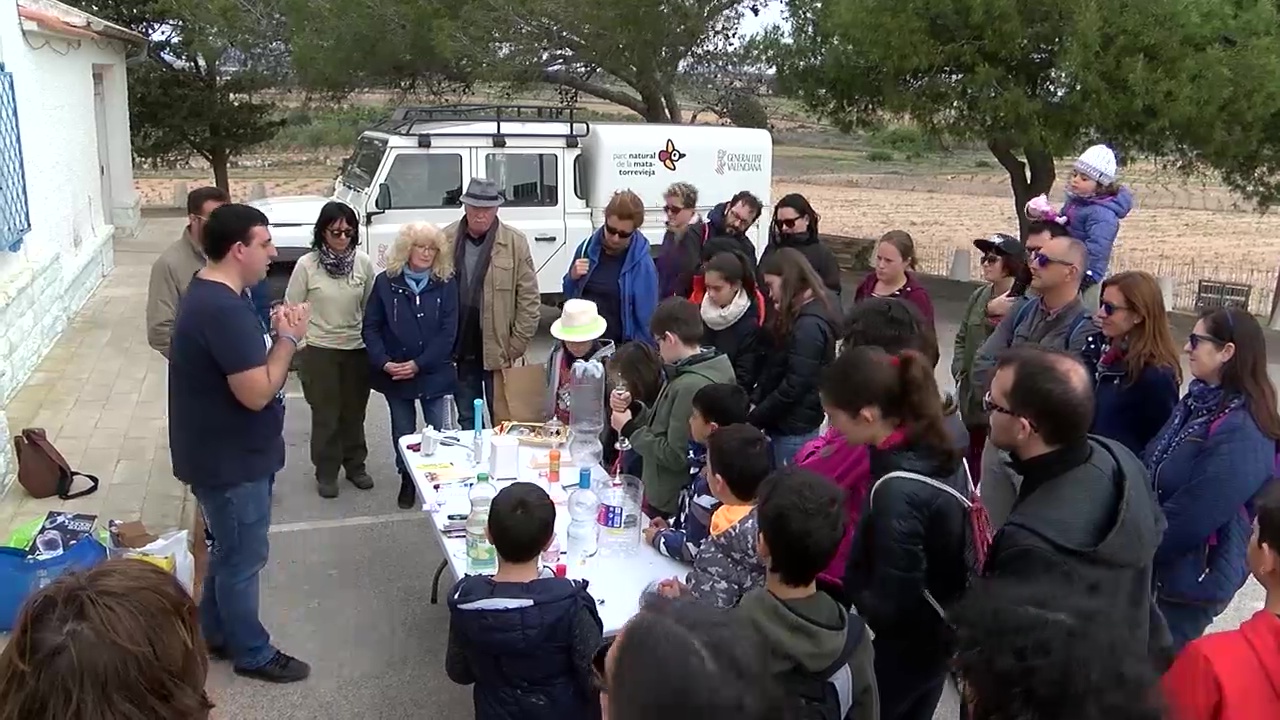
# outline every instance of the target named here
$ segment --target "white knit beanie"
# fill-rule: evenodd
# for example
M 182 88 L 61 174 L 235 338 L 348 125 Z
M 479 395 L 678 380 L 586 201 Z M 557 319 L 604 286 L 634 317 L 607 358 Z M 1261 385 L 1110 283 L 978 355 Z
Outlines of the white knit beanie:
M 1074 166 L 1076 170 L 1103 185 L 1108 185 L 1115 182 L 1117 170 L 1117 161 L 1114 153 L 1109 147 L 1099 144 L 1088 148 L 1077 159 Z

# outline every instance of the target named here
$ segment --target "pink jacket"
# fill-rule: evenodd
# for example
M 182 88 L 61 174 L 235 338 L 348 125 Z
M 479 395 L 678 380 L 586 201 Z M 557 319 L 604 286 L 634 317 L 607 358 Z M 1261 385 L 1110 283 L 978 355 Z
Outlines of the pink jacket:
M 826 582 L 841 586 L 854 531 L 857 525 L 866 496 L 871 486 L 869 449 L 862 445 L 850 445 L 834 428 L 829 428 L 823 435 L 805 445 L 795 456 L 796 464 L 830 479 L 846 493 L 847 523 L 844 536 L 835 556 L 819 577 Z

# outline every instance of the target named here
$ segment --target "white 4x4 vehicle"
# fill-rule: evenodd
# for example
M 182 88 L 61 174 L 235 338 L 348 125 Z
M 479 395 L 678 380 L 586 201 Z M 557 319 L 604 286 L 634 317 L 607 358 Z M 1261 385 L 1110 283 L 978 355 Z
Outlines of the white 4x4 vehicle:
M 698 188 L 702 215 L 741 190 L 750 191 L 764 203 L 766 221 L 770 206 L 772 139 L 767 130 L 704 125 L 593 123 L 577 119 L 572 109 L 520 106 L 448 106 L 399 109 L 387 120 L 361 134 L 334 187 L 332 198 L 313 196 L 279 197 L 253 202 L 269 218 L 280 264 L 291 264 L 310 249 L 314 224 L 322 205 L 333 198 L 354 207 L 362 221 L 362 244 L 380 268 L 402 224 L 424 220 L 445 227 L 463 216 L 460 196 L 472 177 L 492 179 L 503 188 L 506 201 L 498 213 L 501 221 L 521 231 L 528 239 L 543 297 L 558 295 L 577 245 L 604 223 L 604 208 L 615 191 L 628 188 L 640 195 L 647 209 L 643 231 L 653 245 L 660 245 L 665 230 L 664 192 L 671 183 L 684 180 Z M 767 229 L 759 221 L 748 233 L 760 254 L 767 239 Z

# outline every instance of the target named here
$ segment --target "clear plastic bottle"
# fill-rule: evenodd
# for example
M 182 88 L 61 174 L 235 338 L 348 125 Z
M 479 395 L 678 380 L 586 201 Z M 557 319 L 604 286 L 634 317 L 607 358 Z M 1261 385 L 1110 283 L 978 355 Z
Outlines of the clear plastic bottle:
M 551 543 L 541 554 L 541 560 L 544 565 L 548 565 L 553 567 L 560 562 L 561 550 L 558 533 L 553 532 Z
M 469 492 L 468 496 L 471 504 L 471 510 L 466 521 L 466 554 L 468 562 L 468 572 L 474 574 L 486 574 L 495 572 L 497 568 L 497 560 L 496 551 L 488 539 L 486 532 L 491 502 L 498 492 L 487 473 L 479 473 L 476 478 L 476 482 Z
M 459 415 L 455 400 L 451 394 L 444 397 L 444 409 L 441 426 L 440 430 L 442 434 L 456 434 L 460 432 Z
M 567 531 L 568 561 L 569 565 L 582 565 L 589 558 L 595 555 L 598 549 L 598 534 L 597 519 L 600 507 L 600 502 L 591 488 L 591 468 L 584 467 L 580 470 L 578 487 L 569 495 L 568 504 L 570 522 Z
M 630 475 L 620 474 L 611 477 L 603 483 L 599 499 L 599 509 L 597 518 L 599 551 L 602 556 L 616 557 L 633 555 L 639 546 L 641 535 L 641 500 L 644 491 L 639 479 Z

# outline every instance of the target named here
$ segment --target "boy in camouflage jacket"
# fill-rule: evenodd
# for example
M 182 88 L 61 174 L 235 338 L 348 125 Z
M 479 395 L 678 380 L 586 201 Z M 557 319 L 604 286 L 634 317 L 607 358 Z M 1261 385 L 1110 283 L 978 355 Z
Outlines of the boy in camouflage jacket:
M 736 424 L 716 429 L 708 439 L 707 477 L 712 492 L 721 503 L 711 519 L 710 535 L 703 544 L 694 561 L 694 566 L 684 584 L 673 578 L 660 584 L 659 591 L 668 598 L 686 595 L 719 608 L 734 608 L 746 593 L 764 585 L 765 569 L 757 554 L 758 529 L 755 505 L 756 492 L 772 467 L 768 440 L 761 431 L 747 424 Z

